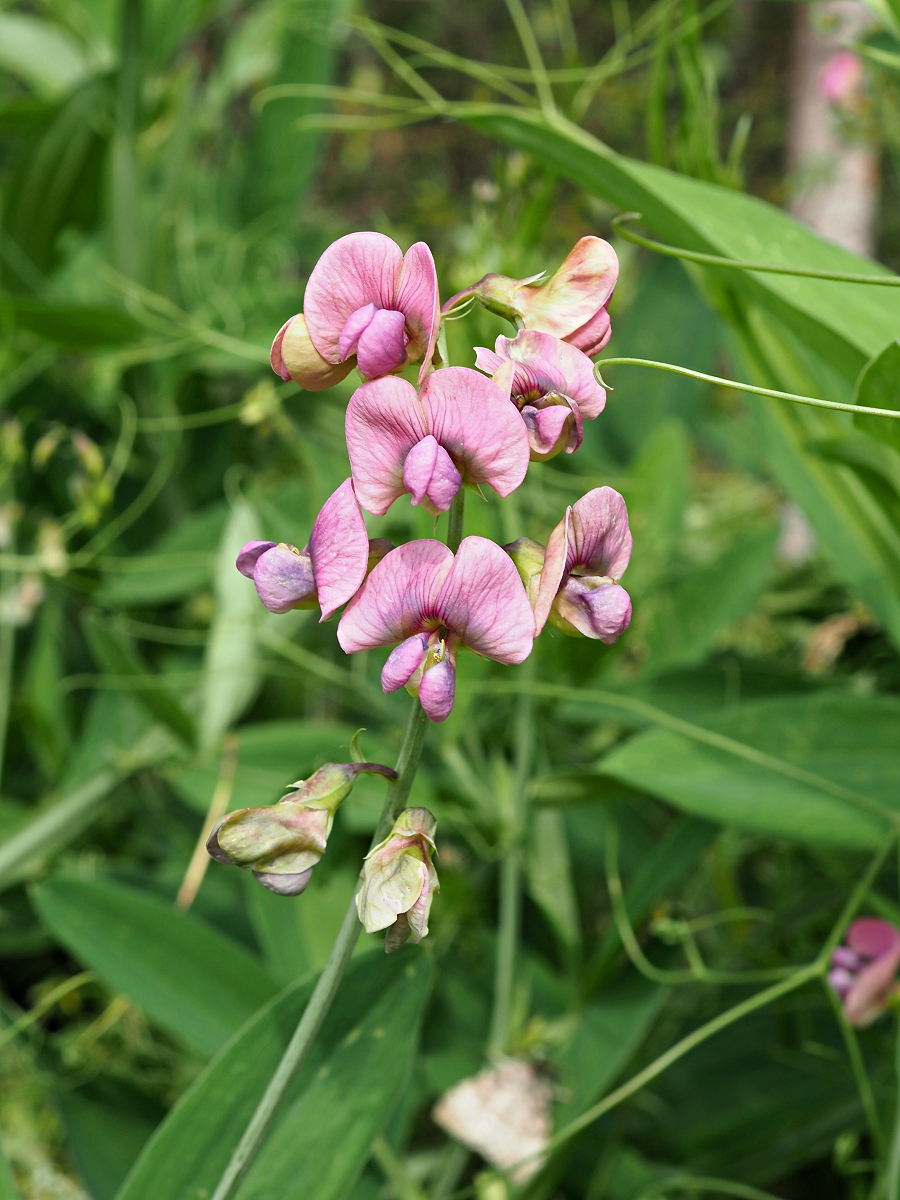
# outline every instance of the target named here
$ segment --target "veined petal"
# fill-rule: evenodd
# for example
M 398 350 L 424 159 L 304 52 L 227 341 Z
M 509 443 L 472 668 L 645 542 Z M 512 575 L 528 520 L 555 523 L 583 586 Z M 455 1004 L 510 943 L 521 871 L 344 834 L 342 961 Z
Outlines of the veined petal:
M 528 470 L 529 449 L 527 432 L 515 408 L 492 383 L 479 373 L 468 368 L 450 367 L 431 374 L 422 388 L 421 399 L 427 414 L 429 430 L 447 451 L 469 481 L 489 484 L 504 498 L 521 484 Z
M 506 664 L 520 663 L 531 653 L 534 636 L 534 615 L 515 566 L 510 557 L 497 545 L 485 538 L 471 535 L 462 541 L 435 605 L 435 615 L 476 652 Z
M 347 321 L 353 313 L 371 303 L 380 309 L 392 309 L 397 278 L 402 264 L 402 252 L 393 240 L 377 232 L 360 232 L 344 236 L 327 248 L 312 271 L 305 291 L 304 310 L 309 334 L 319 354 L 330 363 L 342 362 L 339 345 L 341 334 Z
M 600 353 L 610 340 L 611 334 L 611 322 L 609 314 L 606 308 L 602 308 L 584 325 L 568 336 L 567 342 L 589 357 L 593 357 Z
M 345 360 L 356 352 L 359 341 L 362 334 L 372 321 L 377 310 L 375 304 L 371 302 L 352 313 L 345 323 L 339 339 L 339 351 L 342 360 Z
M 448 510 L 461 485 L 461 476 L 448 454 L 431 434 L 415 445 L 408 453 L 403 468 L 403 483 L 411 494 L 413 506 L 425 502 L 427 508 L 435 514 Z
M 585 636 L 612 645 L 625 631 L 630 623 L 632 612 L 632 604 L 629 595 L 620 585 L 609 582 L 604 582 L 593 588 L 586 586 L 586 581 L 574 575 L 567 580 L 556 599 L 552 610 Z
M 476 355 L 476 368 L 491 376 L 496 372 L 506 359 L 500 354 L 485 347 L 475 347 Z
M 403 480 L 403 465 L 408 452 L 428 434 L 425 417 L 414 387 L 405 380 L 392 377 L 384 377 L 362 385 L 352 396 L 347 409 L 345 426 L 347 446 L 357 498 L 366 510 L 378 516 L 383 515 L 394 501 L 407 490 Z
M 381 676 L 382 691 L 390 693 L 406 685 L 419 667 L 428 649 L 428 635 L 419 633 L 414 635 L 398 645 L 387 658 Z
M 436 723 L 443 722 L 449 715 L 454 704 L 456 671 L 453 655 L 448 650 L 442 660 L 425 671 L 420 682 L 418 696 L 420 704 L 430 720 Z
M 371 321 L 360 335 L 357 350 L 357 365 L 361 374 L 367 379 L 375 379 L 388 374 L 403 366 L 406 359 L 406 339 L 404 314 L 395 310 L 381 309 L 376 311 Z
M 404 257 L 397 281 L 393 306 L 404 314 L 411 341 L 408 351 L 411 361 L 422 355 L 423 363 L 419 378 L 420 383 L 431 369 L 431 362 L 439 330 L 439 293 L 435 264 L 430 248 L 422 241 L 411 246 Z
M 369 555 L 369 540 L 364 520 L 354 492 L 353 479 L 347 479 L 329 498 L 317 516 L 311 532 L 308 549 L 312 564 L 323 622 L 354 595 L 362 584 L 367 571 Z
M 520 286 L 515 293 L 514 305 L 521 313 L 525 328 L 540 330 L 566 340 L 593 320 L 609 301 L 618 277 L 618 259 L 611 245 L 598 237 L 588 236 L 580 239 L 556 272 L 546 283 L 539 286 Z
M 629 563 L 632 547 L 632 536 L 629 529 L 626 504 L 622 496 L 609 486 L 591 490 L 574 505 L 572 511 L 572 527 L 566 568 L 585 567 L 585 574 L 605 576 L 617 581 L 623 575 Z
M 596 379 L 592 362 L 579 348 L 550 334 L 530 329 L 523 329 L 513 338 L 498 336 L 496 344 L 497 356 L 510 359 L 533 371 L 537 379 L 545 379 L 550 386 L 545 390 L 558 390 L 576 402 L 584 418 L 592 419 L 599 415 L 605 406 L 606 392 Z
M 571 507 L 567 507 L 564 517 L 551 533 L 547 546 L 534 607 L 536 637 L 541 632 L 548 618 L 552 604 L 561 586 L 567 570 L 567 562 L 571 533 L 572 511 Z
M 343 614 L 337 630 L 338 641 L 346 653 L 387 645 L 403 640 L 423 630 L 431 622 L 436 623 L 436 601 L 453 563 L 453 554 L 443 543 L 430 539 L 422 539 L 405 544 L 392 551 L 376 565 Z M 504 556 L 514 574 L 513 562 Z

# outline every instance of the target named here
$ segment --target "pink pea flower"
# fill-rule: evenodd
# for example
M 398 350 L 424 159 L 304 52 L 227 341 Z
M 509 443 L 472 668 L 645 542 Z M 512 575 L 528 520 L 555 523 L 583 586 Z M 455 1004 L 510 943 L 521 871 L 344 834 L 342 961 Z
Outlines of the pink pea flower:
M 370 565 L 370 557 L 381 558 L 391 546 L 382 539 L 369 540 L 362 514 L 354 492 L 352 480 L 348 478 L 328 499 L 315 520 L 308 544 L 302 551 L 291 545 L 266 541 L 252 541 L 243 547 L 236 560 L 237 570 L 253 580 L 263 604 L 273 613 L 284 613 L 293 608 L 310 608 L 320 604 L 323 622 L 353 596 L 362 584 Z
M 608 342 L 611 331 L 607 306 L 618 278 L 618 259 L 610 243 L 596 237 L 587 236 L 580 239 L 554 275 L 542 285 L 537 283 L 541 276 L 516 280 L 497 274 L 487 275 L 477 283 L 454 296 L 444 306 L 443 311 L 448 312 L 469 296 L 474 296 L 483 306 L 516 323 L 522 328 L 545 332 L 569 343 L 590 356 L 599 353 Z
M 534 330 L 523 330 L 513 339 L 501 335 L 497 337 L 494 351 L 476 346 L 476 366 L 492 376 L 495 382 L 506 382 L 507 363 L 513 364 L 510 398 L 519 410 L 528 430 L 531 461 L 546 461 L 561 452 L 572 453 L 582 444 L 582 420 L 596 418 L 605 407 L 606 391 L 596 380 L 592 361 L 578 349 L 554 336 Z
M 890 922 L 875 918 L 862 918 L 853 922 L 846 931 L 845 945 L 837 947 L 832 954 L 832 968 L 828 977 L 829 983 L 843 1002 L 844 1013 L 854 1026 L 868 1026 L 886 1008 L 890 997 L 899 990 L 895 978 L 900 962 L 900 930 Z
M 849 111 L 859 107 L 864 95 L 865 70 L 861 58 L 852 51 L 842 50 L 830 57 L 824 65 L 819 76 L 819 90 L 823 97 L 831 104 Z
M 386 694 L 405 686 L 419 701 L 432 722 L 444 721 L 453 707 L 457 651 L 462 643 L 480 655 L 509 665 L 523 662 L 531 652 L 534 635 L 534 615 L 513 563 L 500 547 L 480 536 L 465 537 L 455 556 L 444 544 L 432 539 L 415 540 L 391 551 L 375 568 L 343 614 L 337 630 L 338 641 L 346 653 L 399 643 L 386 660 L 381 679 Z
M 376 232 L 361 232 L 341 237 L 326 250 L 311 273 L 305 292 L 303 312 L 286 323 L 273 341 L 270 359 L 274 371 L 286 380 L 291 378 L 308 391 L 318 391 L 339 381 L 356 365 L 364 378 L 376 378 L 400 370 L 409 363 L 424 359 L 420 379 L 430 369 L 439 327 L 439 298 L 436 272 L 431 250 L 422 241 L 412 246 L 405 256 L 393 240 Z
M 525 426 L 500 389 L 473 369 L 449 367 L 428 375 L 419 393 L 407 380 L 385 377 L 362 385 L 352 396 L 346 412 L 346 440 L 357 497 L 365 509 L 380 517 L 403 493 L 411 493 L 413 505 L 422 504 L 433 516 L 448 509 L 462 482 L 488 483 L 504 498 L 522 483 L 529 465 L 529 442 Z
M 584 636 L 612 645 L 630 624 L 632 608 L 630 597 L 618 582 L 629 563 L 632 545 L 625 502 L 620 494 L 609 486 L 592 490 L 566 511 L 565 516 L 551 534 L 546 550 L 529 539 L 521 539 L 507 548 L 534 602 L 536 634 L 541 631 L 548 619 L 555 627 L 572 636 Z

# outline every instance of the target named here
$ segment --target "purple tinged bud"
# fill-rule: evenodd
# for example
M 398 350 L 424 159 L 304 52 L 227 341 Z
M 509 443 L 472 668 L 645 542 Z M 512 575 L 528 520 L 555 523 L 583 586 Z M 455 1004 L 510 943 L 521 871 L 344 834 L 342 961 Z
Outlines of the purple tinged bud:
M 255 540 L 246 544 L 239 553 L 236 560 L 236 567 L 241 574 L 248 578 L 253 578 L 256 565 L 262 554 L 276 546 L 276 542 Z
M 571 576 L 555 599 L 550 612 L 550 621 L 555 627 L 572 636 L 586 636 L 608 644 L 614 644 L 629 626 L 632 614 L 632 601 L 625 589 L 606 578 Z
M 411 492 L 413 506 L 423 503 L 425 508 L 434 515 L 448 510 L 461 485 L 462 477 L 445 449 L 430 433 L 410 449 L 404 462 L 403 477 L 404 486 Z
M 444 721 L 449 715 L 453 707 L 455 692 L 455 665 L 452 655 L 446 651 L 442 659 L 426 669 L 419 685 L 418 697 L 421 705 L 429 719 L 437 723 Z
M 260 554 L 253 573 L 254 582 L 261 600 L 267 609 L 275 613 L 284 613 L 301 604 L 312 606 L 316 601 L 316 587 L 312 564 L 309 555 L 286 543 L 280 543 Z
M 311 879 L 314 867 L 309 867 L 305 871 L 295 874 L 275 874 L 252 870 L 253 877 L 268 890 L 278 895 L 287 896 L 295 896 L 301 894 L 307 887 Z
M 356 896 L 357 911 L 367 932 L 388 931 L 384 949 L 390 954 L 408 939 L 418 942 L 427 934 L 430 908 L 434 894 L 439 890 L 439 880 L 430 858 L 434 850 L 435 818 L 427 809 L 415 808 L 400 813 L 388 837 L 370 851 L 365 860 L 361 874 L 362 884 Z

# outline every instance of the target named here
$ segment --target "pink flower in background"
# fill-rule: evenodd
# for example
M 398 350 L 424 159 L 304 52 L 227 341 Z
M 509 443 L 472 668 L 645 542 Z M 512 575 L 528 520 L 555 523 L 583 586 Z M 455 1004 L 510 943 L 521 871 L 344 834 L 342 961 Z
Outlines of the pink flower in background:
M 589 492 L 570 508 L 551 535 L 546 550 L 535 602 L 535 632 L 541 630 L 548 619 L 563 632 L 589 637 L 610 644 L 616 641 L 630 624 L 632 607 L 629 595 L 618 583 L 629 562 L 632 545 L 625 502 L 620 494 L 610 487 L 600 487 Z
M 505 364 L 513 364 L 510 398 L 519 410 L 528 430 L 532 461 L 544 461 L 564 450 L 572 454 L 581 444 L 583 419 L 594 419 L 605 407 L 606 391 L 596 380 L 592 361 L 580 350 L 552 335 L 532 330 L 523 330 L 513 339 L 500 335 L 496 340 L 494 351 L 476 346 L 476 366 L 490 375 L 498 385 L 505 383 L 509 368 Z
M 429 539 L 413 541 L 390 552 L 374 569 L 342 616 L 337 633 L 340 646 L 348 653 L 398 643 L 382 669 L 382 689 L 388 693 L 405 686 L 416 695 L 431 721 L 443 721 L 453 708 L 457 650 L 462 643 L 480 655 L 507 664 L 521 663 L 532 652 L 535 618 L 513 562 L 498 546 L 483 537 L 465 537 L 455 557 L 445 544 Z
M 545 332 L 569 343 L 590 356 L 599 353 L 608 342 L 611 330 L 607 306 L 618 278 L 618 260 L 612 245 L 600 238 L 587 236 L 580 239 L 556 272 L 543 284 L 536 283 L 540 276 L 517 280 L 495 274 L 485 276 L 482 280 L 451 298 L 442 309 L 447 312 L 472 295 L 485 307 L 527 329 Z
M 311 273 L 305 292 L 303 313 L 287 322 L 276 337 L 271 350 L 272 368 L 285 379 L 291 378 L 309 391 L 321 390 L 342 378 L 356 365 L 363 377 L 371 379 L 395 372 L 409 363 L 424 359 L 420 379 L 429 371 L 439 328 L 439 299 L 436 272 L 430 249 L 422 241 L 412 246 L 405 256 L 395 242 L 378 232 L 360 232 L 340 238 L 325 251 Z
M 447 510 L 463 481 L 490 484 L 502 497 L 508 495 L 523 482 L 529 463 L 529 442 L 524 424 L 501 390 L 474 370 L 452 366 L 430 374 L 419 392 L 404 379 L 384 378 L 364 384 L 352 396 L 346 412 L 346 438 L 356 494 L 364 509 L 382 516 L 399 496 L 411 492 L 413 504 L 421 504 L 434 515 Z
M 838 107 L 850 110 L 859 106 L 864 97 L 865 68 L 860 56 L 850 50 L 842 50 L 830 57 L 823 66 L 819 78 L 819 88 L 822 95 L 828 102 Z
M 312 607 L 318 602 L 322 609 L 322 622 L 353 596 L 362 584 L 369 566 L 370 544 L 362 514 L 354 493 L 352 480 L 348 479 L 328 499 L 314 522 L 308 545 L 302 551 L 285 543 L 253 541 L 243 547 L 236 561 L 237 569 L 247 577 L 253 579 L 262 602 L 271 612 L 284 613 L 293 608 Z M 383 550 L 380 538 L 373 548 L 376 553 Z
M 895 977 L 900 966 L 900 930 L 890 922 L 876 918 L 862 918 L 853 922 L 847 929 L 844 945 L 837 947 L 832 954 L 832 969 L 828 975 L 829 983 L 842 1000 L 846 1016 L 854 1026 L 870 1025 L 885 1008 L 891 995 L 898 989 Z

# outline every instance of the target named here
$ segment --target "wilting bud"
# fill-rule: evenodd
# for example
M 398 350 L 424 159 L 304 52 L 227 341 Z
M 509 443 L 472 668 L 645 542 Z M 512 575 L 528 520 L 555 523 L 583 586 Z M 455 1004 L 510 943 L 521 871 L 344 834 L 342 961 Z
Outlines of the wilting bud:
M 309 335 L 305 319 L 302 313 L 293 317 L 283 325 L 274 339 L 270 353 L 271 368 L 285 381 L 292 380 L 305 390 L 313 392 L 327 389 L 342 381 L 355 366 L 353 360 L 333 364 L 325 360 L 317 351 Z
M 472 295 L 486 308 L 527 329 L 548 333 L 576 347 L 589 356 L 597 355 L 610 339 L 610 321 L 606 308 L 618 278 L 618 261 L 612 246 L 601 238 L 589 236 L 580 239 L 559 268 L 545 283 L 537 285 L 540 275 L 518 280 L 499 275 L 488 275 L 474 285 L 451 298 L 442 309 L 446 313 Z
M 254 540 L 243 547 L 236 561 L 237 570 L 253 580 L 260 598 L 266 608 L 275 613 L 284 613 L 293 608 L 313 608 L 317 602 L 317 591 L 310 554 L 288 544 Z
M 896 980 L 897 971 L 900 966 L 900 930 L 890 922 L 875 918 L 862 918 L 853 922 L 847 929 L 844 945 L 836 947 L 832 954 L 832 968 L 828 976 L 829 983 L 841 999 L 846 1016 L 853 1025 L 863 1027 L 869 1025 L 891 1004 L 897 999 L 900 988 Z
M 291 785 L 296 789 L 271 806 L 241 809 L 228 815 L 214 827 L 207 841 L 207 851 L 215 861 L 252 869 L 255 878 L 271 891 L 281 895 L 298 895 L 308 886 L 313 869 L 324 853 L 337 808 L 351 790 L 357 774 L 361 772 L 381 774 L 390 779 L 397 778 L 392 768 L 373 763 L 326 764 L 308 779 Z
M 409 938 L 416 944 L 428 933 L 428 918 L 433 896 L 439 889 L 439 881 L 431 860 L 434 850 L 435 818 L 426 808 L 411 808 L 400 813 L 388 837 L 368 853 L 361 874 L 362 884 L 355 898 L 360 919 L 369 934 L 387 928 L 385 951 L 390 953 L 398 949 Z
M 527 537 L 521 537 L 502 548 L 512 558 L 526 591 L 529 600 L 533 608 L 537 598 L 546 553 L 545 546 Z

